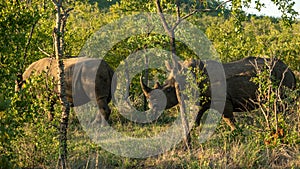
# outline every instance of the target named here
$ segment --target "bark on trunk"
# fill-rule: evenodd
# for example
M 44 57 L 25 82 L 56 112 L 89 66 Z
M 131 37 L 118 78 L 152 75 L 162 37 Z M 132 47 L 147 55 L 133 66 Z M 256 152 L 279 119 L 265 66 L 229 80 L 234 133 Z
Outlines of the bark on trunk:
M 56 25 L 53 32 L 54 48 L 55 56 L 58 63 L 58 75 L 59 79 L 58 86 L 58 90 L 60 95 L 60 99 L 62 106 L 62 111 L 60 125 L 60 135 L 59 139 L 60 143 L 60 155 L 59 159 L 60 163 L 60 167 L 64 169 L 67 168 L 67 134 L 68 122 L 70 110 L 70 105 L 67 99 L 66 95 L 65 84 L 65 80 L 64 65 L 63 61 L 64 51 L 64 36 L 66 21 L 68 14 L 68 13 L 71 9 L 64 11 L 63 8 L 62 4 L 62 0 L 52 0 L 55 6 L 56 12 Z

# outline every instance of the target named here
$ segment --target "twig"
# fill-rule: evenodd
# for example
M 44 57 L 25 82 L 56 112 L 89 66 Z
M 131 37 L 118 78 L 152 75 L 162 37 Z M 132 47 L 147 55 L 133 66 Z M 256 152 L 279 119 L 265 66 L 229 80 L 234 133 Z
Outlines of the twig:
M 39 47 L 37 48 L 44 54 L 49 57 L 51 57 L 51 55 Z
M 228 0 L 226 1 L 225 1 L 218 5 L 217 8 L 214 9 L 217 10 L 223 6 L 227 3 L 231 2 L 233 0 Z
M 38 20 L 36 20 L 32 26 L 31 29 L 30 34 L 25 46 L 23 58 L 23 61 L 24 63 L 27 57 L 27 54 L 28 48 L 30 44 L 34 31 L 35 27 L 38 22 Z
M 182 17 L 180 17 L 179 3 L 180 2 L 176 1 L 176 8 L 177 16 L 177 20 L 173 27 L 171 28 L 174 29 L 184 20 L 188 18 L 198 12 L 205 12 L 216 11 L 227 3 L 232 1 L 233 0 L 228 0 L 223 2 L 214 9 L 207 9 L 209 8 L 203 9 L 196 9 Z
M 179 0 L 176 0 L 176 11 L 177 17 L 177 21 L 179 21 L 181 17 L 180 14 L 180 5 Z

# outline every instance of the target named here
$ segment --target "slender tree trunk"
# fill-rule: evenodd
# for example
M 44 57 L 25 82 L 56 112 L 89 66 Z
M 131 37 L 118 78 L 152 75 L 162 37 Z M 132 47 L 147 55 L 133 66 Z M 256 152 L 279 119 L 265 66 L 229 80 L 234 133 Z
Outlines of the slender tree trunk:
M 60 96 L 60 100 L 63 108 L 62 111 L 60 125 L 60 135 L 59 139 L 60 143 L 60 155 L 59 159 L 60 161 L 60 165 L 63 169 L 67 168 L 67 134 L 68 122 L 70 110 L 70 105 L 67 99 L 66 94 L 65 76 L 63 59 L 62 59 L 64 55 L 64 36 L 66 21 L 68 14 L 68 13 L 71 9 L 64 11 L 63 8 L 62 4 L 62 0 L 52 0 L 55 6 L 56 14 L 56 25 L 53 32 L 54 50 L 58 66 L 58 89 Z
M 125 64 L 125 75 L 126 85 L 125 98 L 123 99 L 127 100 L 129 98 L 130 84 L 129 68 L 128 65 L 127 60 L 124 60 Z
M 148 85 L 149 71 L 149 69 L 148 71 L 149 67 L 149 59 L 147 55 L 146 54 L 145 61 L 145 74 L 144 75 L 145 79 L 145 83 L 148 87 L 149 83 Z M 144 96 L 144 109 L 143 107 L 144 111 L 146 111 L 147 107 L 147 99 L 145 95 Z
M 156 3 L 157 11 L 161 19 L 161 21 L 166 32 L 169 36 L 170 40 L 170 48 L 172 55 L 172 65 L 173 65 L 172 69 L 175 80 L 177 76 L 179 71 L 178 68 L 178 64 L 179 64 L 176 59 L 176 47 L 175 30 L 182 20 L 181 16 L 180 18 L 179 1 L 176 1 L 177 11 L 177 20 L 174 26 L 170 27 L 167 22 L 164 14 L 161 7 L 160 0 L 156 0 L 155 3 Z M 178 100 L 178 101 L 180 108 L 180 113 L 183 130 L 184 140 L 184 142 L 187 148 L 188 151 L 189 149 L 189 127 L 187 119 L 185 114 L 186 112 L 186 108 L 184 99 L 181 97 L 180 86 L 180 85 L 176 80 L 175 85 L 176 93 Z

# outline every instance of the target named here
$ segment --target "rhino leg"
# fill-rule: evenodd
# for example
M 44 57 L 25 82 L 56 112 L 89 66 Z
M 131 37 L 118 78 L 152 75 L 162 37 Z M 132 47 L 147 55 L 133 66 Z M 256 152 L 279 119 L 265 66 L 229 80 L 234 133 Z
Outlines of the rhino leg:
M 208 104 L 204 105 L 204 106 L 198 113 L 196 119 L 196 126 L 199 126 L 200 124 L 201 119 L 203 115 L 205 112 L 206 111 L 209 109 L 209 104 Z
M 226 123 L 226 124 L 230 126 L 231 130 L 232 131 L 236 129 L 234 116 L 233 115 L 233 106 L 231 102 L 227 100 L 225 104 L 224 112 L 223 115 L 223 119 Z
M 111 111 L 111 110 L 108 105 L 108 102 L 106 98 L 102 98 L 102 99 L 97 100 L 98 108 L 99 110 L 96 116 L 94 122 L 93 120 L 93 124 L 99 123 L 97 124 L 101 123 L 101 126 L 106 126 L 108 123 L 109 118 Z

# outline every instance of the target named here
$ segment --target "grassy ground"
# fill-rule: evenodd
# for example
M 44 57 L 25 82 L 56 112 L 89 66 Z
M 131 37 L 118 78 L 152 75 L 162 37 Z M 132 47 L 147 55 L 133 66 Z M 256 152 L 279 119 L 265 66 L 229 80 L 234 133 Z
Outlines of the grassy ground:
M 71 168 L 95 168 L 95 166 L 99 168 L 300 168 L 300 100 L 298 95 L 298 101 L 291 102 L 292 108 L 287 112 L 281 112 L 279 115 L 280 132 L 277 133 L 273 130 L 267 129 L 267 124 L 264 115 L 258 110 L 250 112 L 239 113 L 235 113 L 238 129 L 235 131 L 231 132 L 228 126 L 221 120 L 214 134 L 205 143 L 200 143 L 199 133 L 202 129 L 201 126 L 193 129 L 191 133 L 192 137 L 192 143 L 190 151 L 185 150 L 183 141 L 170 150 L 162 154 L 144 159 L 138 159 L 126 158 L 114 155 L 98 147 L 93 145 L 81 129 L 77 127 L 70 129 L 70 136 L 78 134 L 82 137 L 82 143 L 74 147 L 74 149 L 70 148 L 70 162 Z M 174 108 L 165 112 L 155 123 L 147 125 L 136 124 L 124 119 L 115 110 L 112 116 L 112 126 L 119 131 L 127 135 L 134 137 L 141 137 L 145 136 L 150 137 L 168 129 L 177 116 L 178 108 Z M 74 145 L 79 143 L 70 137 L 70 145 Z M 275 124 L 271 122 L 270 124 L 273 129 Z
M 73 169 L 102 168 L 189 168 L 193 169 L 196 168 L 300 168 L 300 100 L 298 96 L 298 101 L 292 103 L 293 107 L 289 113 L 285 112 L 280 113 L 279 123 L 280 125 L 278 133 L 267 129 L 267 125 L 264 116 L 258 110 L 250 112 L 239 113 L 235 113 L 238 129 L 232 132 L 228 126 L 221 120 L 213 135 L 203 143 L 199 143 L 199 133 L 202 129 L 201 126 L 193 129 L 191 133 L 192 141 L 190 151 L 186 150 L 183 141 L 178 144 L 165 153 L 143 159 L 138 159 L 119 156 L 108 152 L 92 141 L 80 124 L 74 112 L 71 113 L 68 134 L 68 166 Z M 17 135 L 15 139 L 11 139 L 11 150 L 3 150 L 12 153 L 8 158 L 12 159 L 11 163 L 20 168 L 57 168 L 57 164 L 59 155 L 59 147 L 57 126 L 59 126 L 59 116 L 55 117 L 56 121 L 49 122 L 46 116 L 33 114 L 29 119 L 33 120 L 16 127 L 26 132 Z M 111 126 L 116 130 L 127 136 L 136 137 L 152 137 L 168 129 L 173 123 L 178 116 L 178 108 L 176 107 L 163 113 L 158 120 L 150 124 L 138 124 L 125 119 L 114 108 L 111 117 Z M 0 164 L 5 164 L 4 158 L 0 156 Z M 121 140 L 109 140 L 113 142 Z
M 201 127 L 199 127 L 192 131 L 192 147 L 190 151 L 185 150 L 183 142 L 179 144 L 163 154 L 145 159 L 134 159 L 116 156 L 94 145 L 82 129 L 76 125 L 69 130 L 69 146 L 70 144 L 69 164 L 71 168 L 95 168 L 95 166 L 99 168 L 300 168 L 300 141 L 299 137 L 300 129 L 299 112 L 287 116 L 286 119 L 288 122 L 284 130 L 284 136 L 275 138 L 270 131 L 266 131 L 264 125 L 264 117 L 257 112 L 251 113 L 243 113 L 235 114 L 239 126 L 239 130 L 232 132 L 225 123 L 221 121 L 216 131 L 212 137 L 204 143 L 200 144 L 197 135 Z M 158 121 L 157 126 L 153 125 L 139 127 L 137 125 L 123 119 L 113 123 L 113 126 L 118 128 L 122 127 L 122 131 L 130 135 L 151 135 L 150 133 L 156 130 L 162 130 Z M 113 114 L 113 119 L 120 119 L 117 114 Z M 172 117 L 172 111 L 163 118 Z
M 298 111 L 286 116 L 286 123 L 283 136 L 277 136 L 271 131 L 265 130 L 265 126 L 264 117 L 257 112 L 235 114 L 239 129 L 237 131 L 231 132 L 228 126 L 222 120 L 211 138 L 205 142 L 200 144 L 197 136 L 202 127 L 195 128 L 192 132 L 192 147 L 189 151 L 185 150 L 183 142 L 181 142 L 170 150 L 162 154 L 144 159 L 135 159 L 118 156 L 106 151 L 92 142 L 80 125 L 74 113 L 71 114 L 69 131 L 68 135 L 69 139 L 68 144 L 69 153 L 68 155 L 70 168 L 152 168 L 300 168 L 300 112 Z M 44 125 L 38 126 L 32 125 L 24 126 L 29 129 L 24 135 L 13 142 L 15 146 L 15 162 L 19 167 L 38 168 L 56 168 L 58 159 L 58 141 L 57 137 L 58 133 L 55 127 L 49 127 L 49 123 L 45 122 Z M 152 136 L 169 127 L 171 121 L 176 117 L 175 108 L 167 112 L 155 123 L 151 125 L 139 125 L 124 119 L 114 111 L 112 115 L 112 127 L 116 128 L 124 134 L 135 137 Z M 167 124 L 162 125 L 165 121 Z

